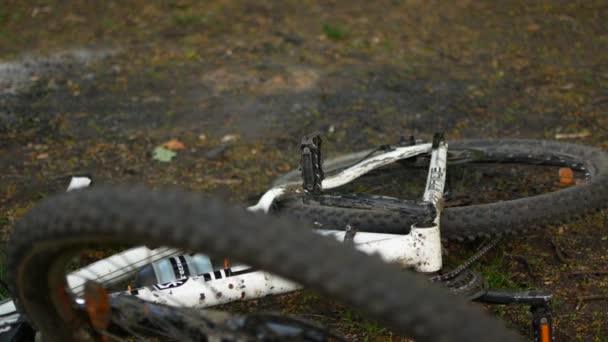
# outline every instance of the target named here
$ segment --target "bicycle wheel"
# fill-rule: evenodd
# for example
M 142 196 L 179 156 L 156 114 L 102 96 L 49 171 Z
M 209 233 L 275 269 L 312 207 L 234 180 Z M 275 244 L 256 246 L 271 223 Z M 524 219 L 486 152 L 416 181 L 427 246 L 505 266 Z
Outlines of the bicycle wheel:
M 490 193 L 480 188 L 494 177 L 490 174 L 500 168 L 499 164 L 532 166 L 536 169 L 527 172 L 533 175 L 544 171 L 538 167 L 554 168 L 567 167 L 579 176 L 578 184 L 565 188 L 555 187 L 534 192 L 535 183 L 523 184 L 519 198 L 510 198 L 500 195 L 504 188 L 498 188 L 493 198 L 462 204 L 447 202 L 447 206 L 442 212 L 441 223 L 442 237 L 459 240 L 524 231 L 531 228 L 553 224 L 602 208 L 608 201 L 608 154 L 600 149 L 572 144 L 547 141 L 515 140 L 469 140 L 449 142 L 449 153 L 459 157 L 448 161 L 448 179 L 455 175 L 454 166 L 469 167 L 483 165 L 491 176 L 469 184 L 478 197 Z M 338 229 L 349 224 L 361 231 L 392 233 L 406 233 L 418 217 L 416 212 L 406 215 L 383 209 L 381 205 L 361 208 L 321 205 L 313 201 L 308 203 L 297 197 L 281 199 L 277 204 L 280 212 L 287 213 L 300 219 L 312 221 L 323 227 Z M 412 184 L 415 178 L 408 172 L 416 168 L 420 163 L 408 162 L 402 163 L 397 172 L 389 173 L 378 169 L 368 177 L 367 182 L 400 191 L 404 190 L 405 184 Z M 371 150 L 350 154 L 326 161 L 324 168 L 328 174 L 352 165 L 371 152 Z M 274 185 L 298 181 L 299 172 L 295 170 L 278 178 Z M 356 196 L 365 192 L 356 185 L 344 187 L 341 193 L 352 193 Z M 510 172 L 512 183 L 522 182 L 522 173 Z M 556 180 L 557 170 L 552 170 L 550 183 Z M 472 173 L 463 172 L 464 176 L 471 177 Z M 396 194 L 397 198 L 404 198 L 402 194 Z M 424 184 L 424 178 L 417 183 Z M 419 195 L 423 189 L 417 189 Z
M 250 213 L 195 194 L 176 191 L 155 191 L 142 188 L 96 188 L 62 194 L 42 201 L 20 221 L 11 235 L 8 252 L 8 274 L 12 275 L 10 285 L 18 306 L 44 335 L 60 340 L 75 340 L 74 323 L 76 315 L 73 296 L 66 288 L 66 267 L 74 253 L 91 246 L 106 247 L 131 245 L 166 246 L 218 256 L 227 256 L 303 284 L 358 308 L 397 331 L 423 341 L 467 341 L 478 340 L 509 341 L 516 340 L 517 336 L 467 302 L 431 284 L 422 276 L 403 271 L 395 265 L 384 264 L 377 256 L 369 256 L 336 241 L 313 233 L 308 225 L 285 219 Z M 130 305 L 136 307 L 147 304 L 134 300 Z M 180 315 L 196 322 L 198 316 Z M 130 320 L 133 315 L 120 315 L 121 320 Z M 146 312 L 143 307 L 135 312 Z

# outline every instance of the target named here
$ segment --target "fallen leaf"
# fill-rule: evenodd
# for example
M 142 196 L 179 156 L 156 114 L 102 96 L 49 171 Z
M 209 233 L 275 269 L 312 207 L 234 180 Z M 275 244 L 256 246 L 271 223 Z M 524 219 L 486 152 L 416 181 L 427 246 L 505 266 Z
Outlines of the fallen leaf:
M 225 143 L 232 142 L 238 140 L 239 136 L 234 134 L 229 134 L 222 137 L 221 142 Z
M 555 135 L 555 139 L 572 139 L 583 138 L 591 136 L 591 133 L 588 131 L 580 131 L 582 132 L 572 133 L 559 133 Z
M 527 30 L 530 32 L 535 32 L 539 30 L 540 30 L 541 26 L 538 24 L 534 23 L 527 25 Z
M 176 156 L 176 153 L 172 151 L 161 146 L 159 146 L 154 149 L 153 154 L 153 159 L 157 160 L 161 162 L 170 162 L 172 158 Z
M 560 184 L 565 186 L 574 184 L 574 175 L 573 170 L 567 167 L 563 167 L 565 168 L 560 168 L 559 171 Z
M 178 140 L 174 138 L 162 144 L 161 146 L 169 150 L 175 151 L 179 150 L 183 150 L 187 148 L 186 147 L 183 143 Z
M 559 87 L 560 90 L 569 90 L 573 89 L 575 85 L 572 83 L 567 83 Z
M 48 159 L 49 155 L 48 153 L 44 153 L 37 155 L 36 159 L 40 160 L 44 159 Z

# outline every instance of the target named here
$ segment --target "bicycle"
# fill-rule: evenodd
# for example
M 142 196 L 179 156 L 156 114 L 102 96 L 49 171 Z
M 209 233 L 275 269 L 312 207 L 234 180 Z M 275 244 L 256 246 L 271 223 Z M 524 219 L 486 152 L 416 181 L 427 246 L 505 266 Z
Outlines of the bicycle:
M 273 339 L 276 331 L 266 331 L 268 320 L 260 317 L 262 327 L 256 326 L 251 333 L 243 329 L 248 326 L 249 318 L 221 319 L 209 313 L 182 307 L 173 307 L 140 300 L 134 296 L 125 294 L 110 295 L 90 284 L 81 297 L 67 291 L 66 266 L 75 251 L 93 244 L 102 246 L 132 244 L 170 245 L 188 251 L 202 251 L 214 255 L 230 255 L 251 265 L 294 280 L 368 312 L 370 316 L 387 323 L 396 330 L 421 340 L 463 340 L 487 338 L 498 341 L 512 341 L 517 337 L 505 331 L 501 324 L 467 304 L 464 300 L 445 293 L 415 274 L 403 273 L 399 267 L 385 263 L 338 242 L 311 232 L 308 225 L 264 215 L 247 213 L 240 208 L 227 207 L 216 201 L 202 199 L 197 195 L 178 192 L 160 192 L 141 189 L 109 189 L 100 188 L 66 194 L 44 201 L 22 220 L 11 242 L 9 271 L 13 276 L 10 286 L 18 305 L 42 336 L 64 341 L 94 338 L 98 335 L 116 337 L 131 335 L 141 338 L 147 335 L 170 337 L 175 340 L 193 340 L 221 336 L 225 341 L 257 338 L 261 329 L 269 340 L 282 340 L 285 336 Z M 315 335 L 307 328 L 298 339 L 311 341 Z M 358 281 L 374 277 L 376 281 L 365 286 L 357 286 Z M 39 229 L 44 221 L 53 223 L 45 229 Z M 355 274 L 344 265 L 357 265 Z M 87 210 L 68 213 L 64 210 L 75 208 Z M 140 199 L 137 209 L 131 205 L 135 199 Z M 182 224 L 176 227 L 172 222 L 179 218 Z M 254 242 L 245 232 L 257 235 Z M 134 216 L 133 212 L 142 213 L 143 217 Z M 311 252 L 310 246 L 315 246 L 315 252 Z M 208 208 L 202 213 L 200 207 Z
M 338 177 L 323 179 L 323 172 L 321 168 L 320 139 L 315 135 L 306 137 L 302 144 L 302 170 L 304 181 L 303 186 L 299 188 L 293 184 L 284 184 L 294 176 L 293 172 L 282 178 L 276 183 L 278 185 L 265 194 L 257 205 L 250 208 L 250 210 L 270 211 L 273 204 L 283 207 L 280 211 L 288 211 L 293 215 L 299 215 L 317 222 L 317 228 L 325 228 L 328 224 L 322 220 L 334 212 L 351 212 L 343 217 L 351 217 L 333 226 L 342 228 L 346 231 L 335 231 L 327 233 L 355 243 L 377 241 L 392 235 L 391 239 L 400 241 L 401 247 L 405 243 L 419 246 L 409 229 L 414 232 L 421 228 L 414 225 L 419 224 L 428 227 L 421 230 L 429 232 L 436 231 L 436 235 L 429 234 L 435 248 L 434 252 L 414 260 L 410 258 L 401 259 L 400 261 L 409 260 L 405 264 L 409 264 L 424 272 L 433 272 L 441 269 L 441 254 L 438 224 L 441 211 L 440 201 L 443 194 L 443 182 L 445 178 L 445 170 L 441 175 L 441 164 L 445 165 L 445 160 L 438 164 L 440 155 L 447 155 L 447 148 L 440 137 L 436 138 L 434 144 L 415 144 L 412 139 L 398 147 L 384 147 L 375 151 L 366 151 L 326 162 L 327 174 L 353 164 L 358 164 L 344 170 L 357 171 L 360 175 L 375 168 L 400 160 L 413 157 L 430 151 L 434 145 L 435 164 L 427 178 L 427 190 L 429 184 L 442 185 L 434 190 L 435 197 L 425 195 L 426 200 L 433 197 L 434 201 L 427 201 L 425 205 L 383 197 L 351 197 L 326 195 L 321 193 L 321 188 L 328 189 L 338 183 L 336 179 L 346 183 L 354 178 L 343 178 L 344 172 L 338 173 Z M 479 149 L 487 148 L 487 144 L 504 153 L 489 157 L 503 161 L 522 160 L 526 162 L 532 162 L 539 163 L 538 155 L 531 155 L 530 151 L 536 151 L 547 152 L 546 147 L 559 147 L 559 151 L 552 151 L 550 157 L 542 157 L 542 163 L 562 165 L 566 164 L 578 171 L 588 171 L 585 177 L 590 179 L 585 183 L 562 191 L 570 190 L 565 195 L 571 197 L 590 196 L 593 200 L 588 209 L 596 208 L 602 205 L 601 200 L 606 196 L 596 191 L 588 192 L 589 186 L 601 189 L 598 185 L 605 185 L 607 159 L 605 153 L 598 150 L 586 148 L 575 145 L 527 142 L 528 144 L 537 145 L 522 156 L 521 149 L 518 154 L 505 155 L 504 150 L 509 151 L 508 146 L 513 152 L 513 146 L 521 146 L 522 142 L 500 143 L 491 143 L 474 142 L 470 143 L 464 143 L 463 147 L 478 147 L 474 156 L 470 155 L 459 156 L 460 161 L 471 161 L 475 157 L 479 161 L 483 161 L 483 157 L 488 158 L 487 154 L 479 156 Z M 195 292 L 192 287 L 188 288 L 182 285 L 190 283 L 195 284 L 198 278 L 200 283 L 208 282 L 210 277 L 216 281 L 222 278 L 231 278 L 225 270 L 219 270 L 219 278 L 215 272 L 198 277 L 193 277 L 168 284 L 158 284 L 162 286 L 151 289 L 148 293 L 156 294 L 159 298 L 161 293 Z M 490 292 L 482 286 L 473 293 L 467 293 L 471 298 L 504 303 L 513 298 L 512 294 Z M 537 326 L 538 338 L 550 336 L 550 313 L 542 312 L 541 318 L 536 320 Z M 448 226 L 447 233 L 448 238 L 458 238 L 460 234 L 472 234 L 476 236 L 485 232 L 477 226 L 468 227 L 462 230 Z M 528 293 L 527 301 L 541 309 L 545 309 L 550 298 L 546 293 L 533 294 Z M 458 279 L 458 281 L 445 275 L 433 275 L 439 279 L 447 279 L 460 286 L 463 282 L 467 285 L 480 283 L 473 272 L 466 273 L 465 279 Z M 299 287 L 294 283 L 286 282 L 280 291 L 289 291 Z M 446 210 L 446 214 L 442 219 L 442 233 L 444 233 L 443 226 L 451 221 L 444 219 L 450 216 Z M 375 251 L 386 252 L 386 250 L 376 245 L 376 249 L 370 248 L 367 252 Z M 164 249 L 165 255 L 159 256 L 156 260 L 171 254 L 172 250 Z M 502 203 L 500 207 L 507 208 L 514 205 L 513 203 Z M 488 212 L 490 209 L 477 207 L 477 212 Z M 539 203 L 546 199 L 533 198 L 527 199 Z M 540 218 L 536 216 L 528 218 L 526 223 Z M 263 294 L 273 293 L 270 285 Z M 131 295 L 143 297 L 138 289 L 136 294 L 131 291 Z M 395 261 L 395 256 L 389 257 L 384 256 L 386 260 Z M 260 273 L 248 271 L 239 275 L 251 274 Z M 395 221 L 395 213 L 399 213 L 399 220 Z M 412 253 L 400 251 L 396 255 L 400 256 L 404 253 Z M 371 225 L 364 225 L 365 221 L 371 221 Z M 428 247 L 420 250 L 428 251 L 433 249 Z M 363 162 L 369 169 L 360 167 Z M 347 227 L 356 227 L 356 230 L 348 230 Z M 364 215 L 360 215 L 362 210 L 367 210 Z M 142 252 L 141 248 L 126 253 L 137 251 Z M 581 153 L 573 156 L 572 151 Z M 555 198 L 555 194 L 549 194 L 551 198 Z M 250 269 L 246 267 L 236 272 Z M 424 334 L 420 334 L 418 338 L 424 338 Z M 125 266 L 119 266 L 115 269 L 120 269 Z M 459 151 L 457 143 L 455 151 Z M 317 213 L 315 217 L 309 213 Z M 372 220 L 365 220 L 371 216 Z M 403 220 L 410 220 L 404 224 Z M 151 255 L 149 249 L 146 254 Z M 363 160 L 359 163 L 354 163 L 359 160 Z M 150 258 L 146 261 L 155 261 Z M 202 289 L 201 285 L 195 288 Z M 337 183 L 332 184 L 332 179 Z M 503 145 L 503 151 L 499 147 Z M 433 169 L 436 170 L 433 177 Z M 301 215 L 304 211 L 307 215 Z M 154 299 L 149 296 L 147 299 Z M 405 239 L 410 239 L 409 243 Z

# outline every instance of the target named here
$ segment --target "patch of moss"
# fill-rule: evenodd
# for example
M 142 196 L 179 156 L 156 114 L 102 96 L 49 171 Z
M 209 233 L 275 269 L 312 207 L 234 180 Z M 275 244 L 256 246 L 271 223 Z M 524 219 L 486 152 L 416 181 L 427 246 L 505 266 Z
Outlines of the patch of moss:
M 339 24 L 334 24 L 324 23 L 322 29 L 327 38 L 334 40 L 343 40 L 349 37 L 349 31 L 346 27 Z
M 178 25 L 189 26 L 204 24 L 207 20 L 206 16 L 199 14 L 190 13 L 186 13 L 184 14 L 175 14 L 173 17 L 173 22 Z

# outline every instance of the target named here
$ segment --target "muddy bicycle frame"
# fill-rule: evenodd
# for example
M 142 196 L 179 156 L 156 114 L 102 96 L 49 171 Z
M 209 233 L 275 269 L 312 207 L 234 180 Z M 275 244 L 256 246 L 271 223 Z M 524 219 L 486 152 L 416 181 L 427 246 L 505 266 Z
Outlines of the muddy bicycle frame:
M 360 250 L 367 253 L 378 253 L 386 262 L 397 262 L 402 265 L 414 267 L 418 272 L 436 272 L 442 268 L 441 244 L 439 225 L 439 220 L 446 173 L 447 145 L 439 136 L 434 144 L 424 144 L 398 148 L 392 151 L 375 156 L 358 163 L 323 181 L 322 185 L 323 189 L 331 189 L 347 183 L 372 170 L 397 161 L 425 153 L 431 153 L 431 161 L 425 191 L 421 201 L 433 207 L 435 214 L 432 221 L 413 225 L 409 234 L 405 235 L 359 232 L 352 234 L 345 230 L 316 230 L 320 234 L 330 236 L 342 241 L 347 240 Z M 300 285 L 269 273 L 251 268 L 245 265 L 237 265 L 232 267 L 217 269 L 212 272 L 136 289 L 129 292 L 144 300 L 172 305 L 183 305 L 197 307 L 206 307 L 240 300 L 244 300 L 285 293 L 299 289 Z M 249 211 L 268 213 L 273 204 L 283 196 L 305 192 L 303 185 L 296 182 L 277 186 L 269 190 L 262 196 L 257 204 L 248 208 Z M 84 272 L 89 272 L 93 268 L 98 269 L 96 264 L 71 279 L 74 283 L 78 282 L 81 289 L 84 284 Z M 152 254 L 159 253 L 159 258 L 172 250 L 154 250 Z M 118 268 L 124 266 L 117 262 L 126 256 L 120 256 L 114 262 Z M 145 249 L 137 249 L 138 253 L 149 254 Z M 108 268 L 108 263 L 103 262 L 98 266 Z M 144 260 L 150 260 L 141 254 Z
M 430 143 L 397 148 L 391 151 L 371 157 L 323 180 L 322 185 L 323 189 L 330 189 L 346 184 L 370 171 L 403 159 L 431 152 L 431 162 L 425 192 L 421 200 L 434 208 L 435 216 L 432 221 L 413 225 L 409 234 L 404 235 L 358 232 L 353 236 L 344 230 L 316 230 L 321 234 L 331 236 L 339 240 L 350 239 L 355 248 L 367 253 L 378 253 L 386 262 L 397 262 L 405 266 L 410 266 L 421 272 L 436 272 L 442 268 L 441 244 L 439 224 L 446 170 L 447 144 L 439 135 L 434 144 Z M 145 300 L 172 305 L 199 307 L 207 307 L 239 300 L 244 300 L 289 292 L 299 289 L 300 285 L 272 274 L 243 265 L 238 265 L 223 269 L 217 269 L 212 272 L 200 275 L 196 275 L 166 283 L 149 286 L 128 291 L 133 295 Z M 136 247 L 95 262 L 68 275 L 68 283 L 72 291 L 77 295 L 83 292 L 86 281 L 94 280 L 108 286 L 122 282 L 142 267 L 156 261 L 182 254 L 177 250 L 163 247 L 152 250 L 145 247 Z M 273 203 L 282 196 L 303 191 L 302 185 L 291 183 L 272 188 L 263 195 L 257 204 L 248 208 L 249 211 L 268 213 Z M 17 315 L 8 315 L 16 310 L 11 300 L 0 303 L 0 325 L 17 319 Z M 67 191 L 88 187 L 92 183 L 85 177 L 73 177 Z

